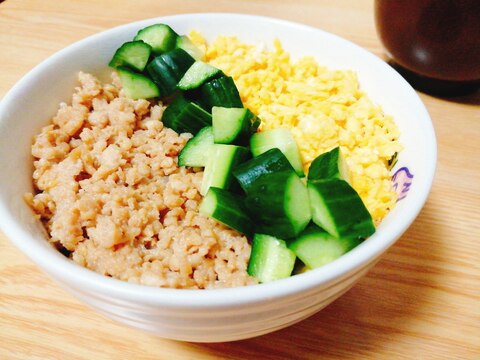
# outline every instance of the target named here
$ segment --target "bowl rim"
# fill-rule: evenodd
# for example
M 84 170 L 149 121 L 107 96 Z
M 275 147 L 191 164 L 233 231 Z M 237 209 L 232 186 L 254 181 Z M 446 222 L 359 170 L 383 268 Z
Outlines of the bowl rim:
M 366 266 L 377 258 L 391 246 L 413 222 L 421 210 L 429 194 L 435 173 L 437 158 L 437 145 L 432 121 L 424 105 L 415 91 L 396 71 L 379 58 L 365 49 L 341 37 L 312 26 L 265 16 L 230 13 L 191 13 L 157 17 L 128 23 L 97 33 L 73 43 L 50 56 L 27 73 L 6 93 L 0 103 L 0 118 L 12 102 L 19 96 L 28 83 L 50 63 L 87 43 L 133 26 L 140 28 L 156 22 L 185 21 L 200 17 L 215 18 L 220 16 L 229 18 L 233 21 L 259 21 L 305 31 L 313 31 L 362 52 L 374 66 L 388 67 L 392 77 L 409 90 L 417 113 L 426 136 L 426 149 L 431 152 L 430 156 L 432 160 L 428 165 L 419 182 L 418 196 L 413 201 L 407 215 L 388 225 L 388 231 L 377 232 L 361 245 L 334 261 L 319 268 L 281 280 L 252 286 L 201 290 L 195 289 L 180 289 L 151 287 L 110 278 L 83 267 L 64 257 L 52 248 L 40 244 L 17 222 L 4 203 L 0 201 L 0 227 L 14 244 L 37 265 L 57 280 L 62 279 L 61 285 L 92 290 L 97 293 L 109 294 L 115 298 L 154 306 L 160 305 L 172 308 L 183 308 L 230 307 L 266 301 L 279 297 L 286 297 L 314 289 L 322 284 L 344 277 L 353 271 Z M 23 251 L 24 246 L 29 248 L 28 253 Z

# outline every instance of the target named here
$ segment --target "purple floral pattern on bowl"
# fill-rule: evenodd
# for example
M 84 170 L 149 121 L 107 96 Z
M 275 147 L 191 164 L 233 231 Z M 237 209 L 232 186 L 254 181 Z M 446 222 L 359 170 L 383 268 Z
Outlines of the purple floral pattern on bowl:
M 393 189 L 397 192 L 397 201 L 399 201 L 406 197 L 410 189 L 413 179 L 414 175 L 410 173 L 409 169 L 406 167 L 402 167 L 396 171 L 392 178 L 393 185 Z

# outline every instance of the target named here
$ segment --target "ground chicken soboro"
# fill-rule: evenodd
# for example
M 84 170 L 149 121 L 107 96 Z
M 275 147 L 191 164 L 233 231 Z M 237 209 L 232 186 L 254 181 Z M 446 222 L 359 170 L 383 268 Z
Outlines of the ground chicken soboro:
M 72 105 L 61 104 L 58 113 L 33 141 L 32 152 L 35 159 L 33 179 L 37 194 L 26 194 L 27 200 L 45 225 L 52 243 L 67 250 L 74 261 L 99 273 L 126 281 L 159 287 L 198 288 L 232 287 L 256 283 L 246 272 L 250 251 L 250 247 L 246 238 L 235 231 L 199 214 L 198 208 L 201 197 L 199 193 L 203 172 L 177 166 L 177 155 L 191 135 L 177 133 L 163 126 L 161 119 L 163 107 L 144 100 L 132 100 L 125 98 L 114 75 L 113 85 L 103 85 L 90 74 L 79 73 L 80 85 L 73 94 Z

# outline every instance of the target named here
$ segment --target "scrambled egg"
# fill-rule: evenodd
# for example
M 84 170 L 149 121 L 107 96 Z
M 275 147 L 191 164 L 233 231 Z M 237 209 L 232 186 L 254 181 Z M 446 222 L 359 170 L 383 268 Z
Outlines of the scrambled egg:
M 339 145 L 349 169 L 350 183 L 359 194 L 376 223 L 380 222 L 394 205 L 397 197 L 392 185 L 387 161 L 403 148 L 398 141 L 399 131 L 391 116 L 385 115 L 380 107 L 372 102 L 360 88 L 355 72 L 346 70 L 331 70 L 318 64 L 313 57 L 305 57 L 293 62 L 278 40 L 274 42 L 273 49 L 269 50 L 264 43 L 256 45 L 245 44 L 235 37 L 229 36 L 220 36 L 209 45 L 198 32 L 193 32 L 189 35 L 193 42 L 205 52 L 205 61 L 219 68 L 234 79 L 244 104 L 260 117 L 262 121 L 259 131 L 281 127 L 290 127 L 299 147 L 304 165 L 307 171 L 310 164 L 317 156 Z

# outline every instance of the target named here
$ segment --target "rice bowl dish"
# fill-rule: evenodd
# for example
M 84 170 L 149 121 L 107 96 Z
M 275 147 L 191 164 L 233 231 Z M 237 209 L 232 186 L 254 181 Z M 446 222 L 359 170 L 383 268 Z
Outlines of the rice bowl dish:
M 247 272 L 251 246 L 246 236 L 200 213 L 202 168 L 178 166 L 178 155 L 192 135 L 188 133 L 178 133 L 164 126 L 161 120 L 166 104 L 140 99 L 128 99 L 115 72 L 111 84 L 102 84 L 91 74 L 79 73 L 79 82 L 70 105 L 62 103 L 57 114 L 35 139 L 32 148 L 35 167 L 33 179 L 37 193 L 26 195 L 26 199 L 48 231 L 50 242 L 72 260 L 103 275 L 148 286 L 204 289 L 255 284 L 258 280 Z M 362 91 L 354 72 L 347 70 L 329 70 L 307 56 L 293 62 L 277 40 L 272 49 L 263 44 L 255 45 L 243 43 L 234 37 L 220 36 L 209 45 L 199 32 L 190 33 L 190 40 L 205 52 L 205 61 L 219 68 L 236 81 L 243 103 L 262 119 L 260 131 L 284 127 L 291 129 L 300 151 L 305 171 L 317 156 L 339 145 L 348 164 L 350 183 L 362 199 L 377 225 L 394 205 L 397 198 L 391 179 L 390 162 L 402 148 L 398 140 L 399 132 L 393 120 Z
M 425 203 L 431 187 L 436 165 L 436 141 L 431 119 L 417 94 L 394 70 L 372 54 L 344 39 L 312 27 L 276 19 L 248 15 L 218 14 L 187 14 L 151 19 L 124 25 L 95 35 L 71 45 L 55 54 L 40 64 L 23 78 L 5 95 L 0 104 L 0 149 L 2 153 L 0 179 L 0 226 L 8 238 L 34 263 L 74 296 L 97 311 L 121 323 L 170 339 L 201 342 L 216 342 L 238 340 L 266 334 L 293 324 L 314 314 L 345 293 L 374 265 L 412 223 Z M 22 194 L 33 191 L 31 146 L 33 138 L 57 111 L 59 102 L 70 102 L 70 95 L 78 84 L 75 80 L 79 71 L 98 75 L 103 84 L 110 82 L 106 66 L 119 44 L 132 38 L 139 29 L 157 23 L 167 23 L 182 34 L 196 28 L 211 42 L 220 34 L 235 35 L 248 44 L 271 43 L 278 37 L 287 51 L 297 57 L 313 55 L 318 62 L 332 69 L 350 69 L 355 71 L 362 89 L 394 119 L 401 133 L 402 150 L 397 163 L 392 169 L 394 187 L 400 200 L 377 227 L 375 234 L 352 250 L 322 267 L 280 280 L 253 286 L 240 286 L 226 289 L 196 290 L 163 288 L 139 285 L 102 275 L 78 265 L 49 244 L 45 228 L 22 198 Z

